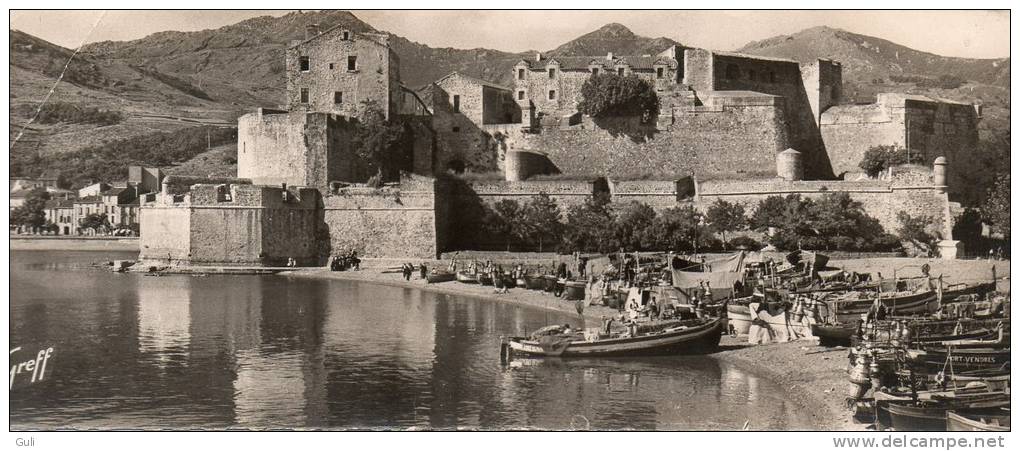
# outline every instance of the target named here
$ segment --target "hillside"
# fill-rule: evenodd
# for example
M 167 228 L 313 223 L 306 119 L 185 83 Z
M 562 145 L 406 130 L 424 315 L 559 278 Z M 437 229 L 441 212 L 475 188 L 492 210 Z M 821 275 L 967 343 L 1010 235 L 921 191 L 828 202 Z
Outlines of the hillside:
M 284 50 L 290 41 L 302 38 L 308 24 L 319 24 L 322 29 L 341 24 L 354 31 L 382 32 L 347 11 L 293 12 L 280 17 L 257 17 L 217 29 L 192 32 L 164 31 L 134 41 L 89 43 L 73 61 L 50 101 L 91 107 L 122 114 L 122 122 L 99 127 L 84 123 L 32 124 L 10 154 L 12 175 L 36 175 L 60 154 L 73 154 L 106 143 L 209 124 L 230 127 L 236 124 L 236 117 L 258 106 L 277 107 L 284 98 Z M 944 57 L 910 49 L 888 41 L 821 26 L 787 36 L 780 36 L 746 44 L 738 52 L 808 61 L 817 58 L 829 58 L 843 62 L 846 102 L 872 101 L 876 92 L 890 91 L 918 93 L 985 104 L 982 139 L 1002 141 L 1009 128 L 1009 58 L 989 60 Z M 522 58 L 533 59 L 534 52 L 515 53 L 483 48 L 467 49 L 435 48 L 391 34 L 391 43 L 401 62 L 401 77 L 406 85 L 418 88 L 455 70 L 503 85 L 512 85 L 512 66 Z M 11 29 L 10 102 L 11 139 L 26 124 L 64 66 L 73 51 Z M 654 54 L 679 43 L 671 39 L 638 36 L 621 24 L 612 23 L 542 53 L 549 55 L 635 55 Z M 948 74 L 966 81 L 963 85 L 949 90 L 922 86 L 909 80 L 934 79 Z M 203 173 L 203 164 L 228 161 L 226 147 L 209 155 L 196 157 L 184 167 Z M 216 173 L 229 168 L 229 164 L 210 169 Z
M 930 77 L 942 75 L 954 75 L 966 80 L 1008 88 L 1010 81 L 1010 58 L 992 59 L 977 59 L 946 57 L 919 51 L 881 39 L 827 27 L 813 27 L 791 35 L 783 35 L 749 43 L 737 50 L 739 52 L 765 56 L 783 57 L 805 62 L 820 58 L 828 58 L 842 63 L 845 77 L 857 81 L 886 78 L 892 75 L 916 75 Z

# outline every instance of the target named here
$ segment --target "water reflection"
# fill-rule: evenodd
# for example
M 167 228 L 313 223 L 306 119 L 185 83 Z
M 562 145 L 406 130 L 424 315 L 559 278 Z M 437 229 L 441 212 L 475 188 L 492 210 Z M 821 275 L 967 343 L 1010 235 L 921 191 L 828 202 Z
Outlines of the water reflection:
M 706 357 L 658 358 L 615 360 L 516 360 L 509 369 L 498 365 L 498 336 L 530 332 L 548 323 L 576 322 L 576 318 L 494 302 L 430 294 L 415 290 L 349 283 L 272 277 L 148 277 L 89 270 L 89 261 L 127 257 L 93 253 L 15 252 L 12 257 L 11 343 L 56 346 L 53 375 L 43 383 L 10 392 L 12 428 L 155 428 L 348 428 L 737 429 L 750 419 L 753 429 L 786 428 L 806 425 L 772 384 Z

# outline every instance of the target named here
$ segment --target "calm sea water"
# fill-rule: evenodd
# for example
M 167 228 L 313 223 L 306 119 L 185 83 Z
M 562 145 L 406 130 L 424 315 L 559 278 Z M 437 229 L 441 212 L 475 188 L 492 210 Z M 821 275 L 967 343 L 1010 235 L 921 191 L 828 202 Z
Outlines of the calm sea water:
M 11 256 L 11 344 L 23 348 L 10 356 L 12 364 L 33 358 L 40 349 L 54 347 L 43 381 L 29 383 L 30 376 L 18 375 L 10 394 L 11 428 L 20 429 L 380 428 L 487 429 L 740 429 L 747 420 L 752 429 L 808 428 L 807 420 L 772 383 L 707 357 L 686 356 L 614 360 L 518 360 L 505 369 L 498 360 L 498 336 L 530 332 L 549 323 L 576 323 L 578 318 L 483 300 L 463 299 L 406 289 L 337 281 L 293 279 L 279 276 L 146 277 L 136 274 L 118 274 L 90 267 L 90 262 L 134 257 L 131 253 L 14 251 Z

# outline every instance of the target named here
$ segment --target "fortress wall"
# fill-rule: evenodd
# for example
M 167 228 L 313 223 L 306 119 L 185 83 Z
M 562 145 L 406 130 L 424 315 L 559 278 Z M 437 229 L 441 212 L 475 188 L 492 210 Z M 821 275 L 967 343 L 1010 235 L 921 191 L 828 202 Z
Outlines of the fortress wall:
M 422 184 L 380 189 L 362 188 L 343 189 L 337 194 L 328 195 L 323 198 L 322 215 L 325 229 L 323 233 L 328 234 L 330 253 L 334 255 L 356 249 L 360 256 L 369 258 L 404 257 L 415 259 L 434 259 L 439 253 L 439 245 L 444 238 L 437 229 L 435 183 L 430 186 Z
M 749 216 L 760 201 L 770 196 L 786 196 L 792 194 L 799 194 L 805 197 L 817 198 L 829 193 L 845 192 L 850 194 L 851 198 L 862 203 L 862 207 L 866 213 L 878 219 L 887 232 L 895 234 L 899 228 L 899 222 L 896 217 L 898 212 L 905 212 L 913 216 L 931 216 L 942 229 L 953 221 L 948 216 L 949 212 L 948 207 L 949 201 L 947 195 L 938 188 L 930 185 L 909 185 L 901 182 L 877 181 L 846 182 L 840 181 L 806 181 L 788 182 L 776 179 L 745 181 L 738 180 L 724 181 L 710 181 L 699 183 L 696 206 L 703 211 L 718 199 L 743 204 Z
M 261 112 L 242 115 L 238 121 L 238 177 L 251 179 L 254 184 L 275 185 L 286 183 L 293 185 L 306 185 L 309 179 L 306 167 L 310 150 L 305 140 L 305 129 L 308 116 L 303 114 L 262 114 Z
M 647 204 L 656 210 L 661 210 L 678 206 L 678 181 L 610 181 L 610 184 L 613 201 L 622 203 L 636 201 Z
M 663 174 L 674 174 L 678 177 L 693 174 L 708 174 L 775 173 L 775 155 L 789 146 L 781 109 L 771 106 L 726 106 L 713 111 L 679 112 L 669 119 L 670 125 L 663 129 L 658 129 L 653 125 L 644 125 L 636 118 L 599 119 L 597 125 L 589 122 L 568 129 L 544 128 L 538 133 L 514 135 L 510 147 L 546 154 L 563 173 L 616 176 L 647 170 Z
M 191 220 L 190 209 L 159 205 L 147 205 L 142 207 L 145 214 L 139 214 L 140 232 L 140 259 L 145 260 L 168 262 L 168 257 L 172 260 L 186 260 L 191 251 L 190 231 L 191 227 Z

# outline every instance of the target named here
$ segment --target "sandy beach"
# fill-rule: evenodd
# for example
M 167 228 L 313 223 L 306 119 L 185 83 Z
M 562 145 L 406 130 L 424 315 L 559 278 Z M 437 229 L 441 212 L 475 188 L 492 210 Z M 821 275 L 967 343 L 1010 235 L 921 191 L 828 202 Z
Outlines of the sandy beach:
M 746 337 L 723 336 L 719 351 L 710 356 L 734 365 L 745 371 L 770 379 L 786 390 L 788 399 L 810 414 L 814 430 L 864 430 L 866 425 L 854 424 L 851 419 L 851 412 L 845 407 L 844 399 L 850 388 L 846 377 L 847 350 L 818 347 L 815 339 L 763 345 L 748 345 Z M 530 290 L 512 289 L 507 294 L 495 294 L 493 287 L 449 282 L 437 284 L 427 284 L 416 276 L 410 281 L 404 281 L 399 273 L 383 273 L 381 268 L 369 268 L 358 271 L 333 272 L 317 268 L 280 273 L 288 277 L 315 278 L 345 280 L 419 289 L 432 292 L 476 298 L 484 301 L 505 302 L 576 315 L 575 302 L 558 299 L 549 294 Z M 616 310 L 602 306 L 586 306 L 584 312 L 585 322 L 598 324 L 600 317 L 619 314 Z

